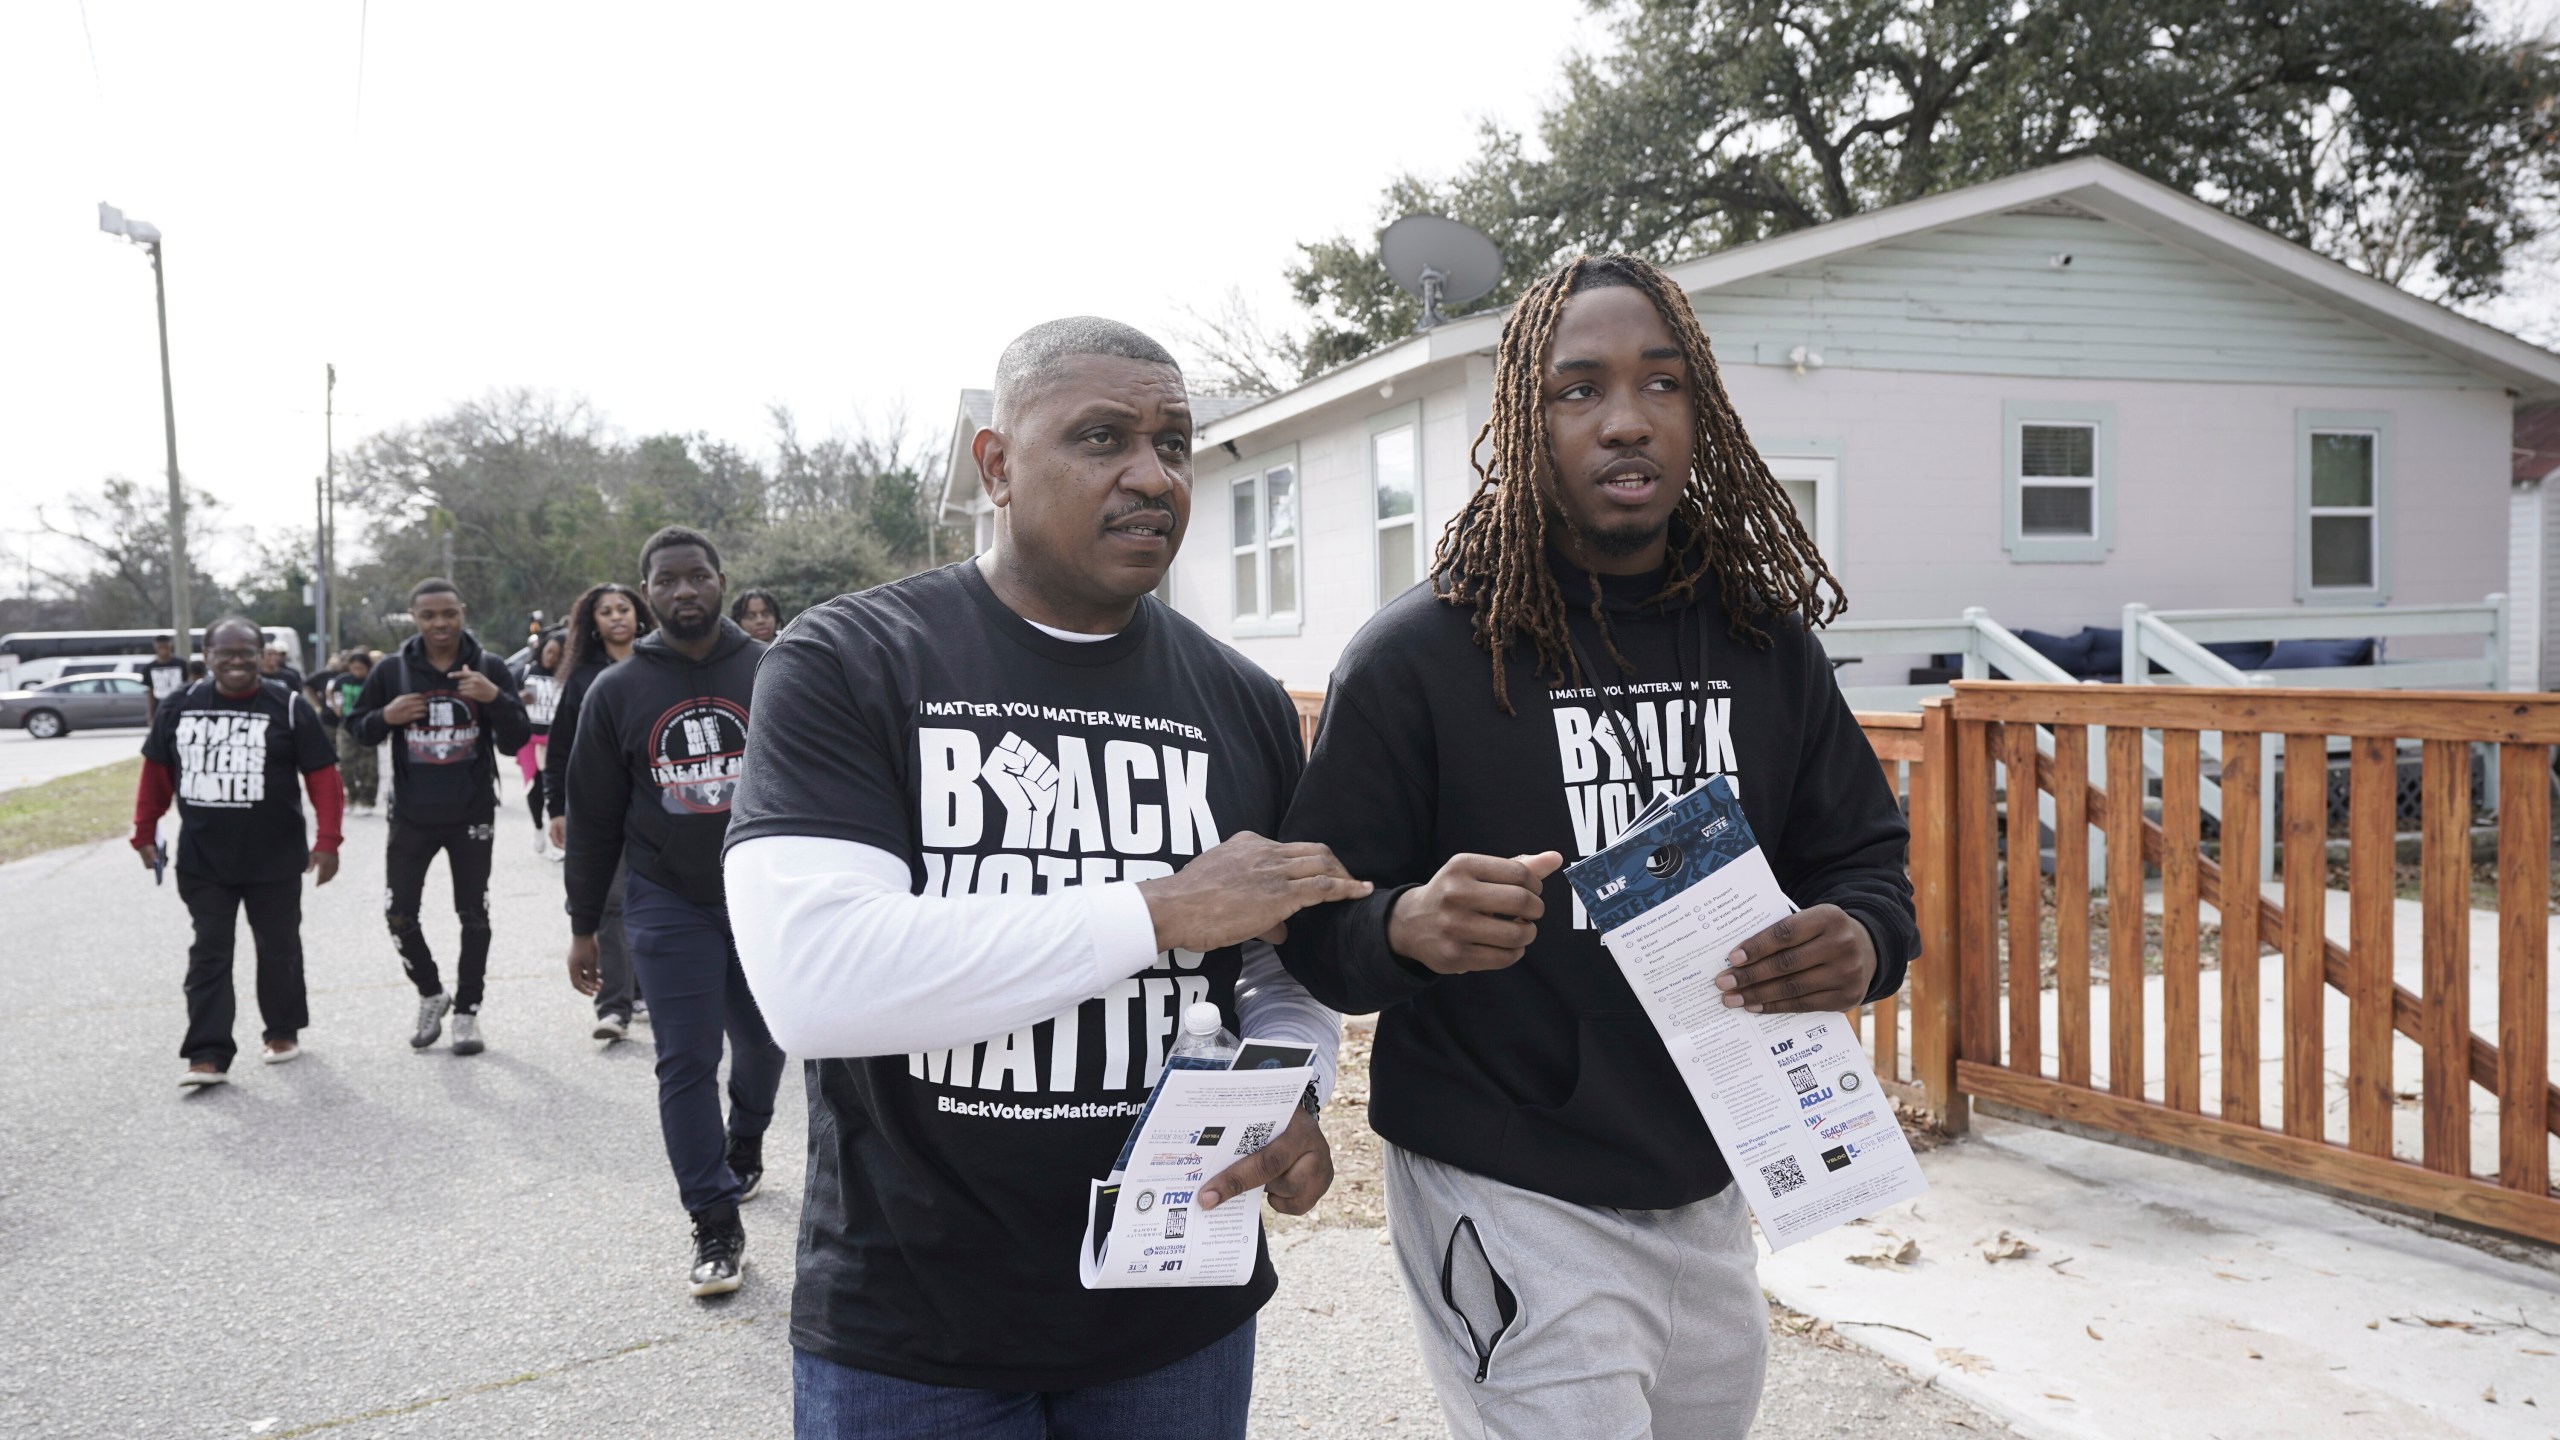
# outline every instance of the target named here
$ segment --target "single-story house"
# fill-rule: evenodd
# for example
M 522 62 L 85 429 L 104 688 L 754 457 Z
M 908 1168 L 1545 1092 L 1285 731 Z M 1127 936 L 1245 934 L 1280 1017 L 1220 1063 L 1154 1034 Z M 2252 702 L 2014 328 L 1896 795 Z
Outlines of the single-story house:
M 1842 578 L 1853 619 L 1940 619 L 1978 605 L 2009 626 L 2059 632 L 2116 624 L 2127 601 L 2174 609 L 2474 602 L 2502 590 L 2550 636 L 2554 585 L 2510 554 L 2516 413 L 2560 398 L 2560 356 L 2363 275 L 2110 161 L 2083 158 L 1740 247 L 1671 267 L 1697 307 L 1743 421 Z M 1322 688 L 1338 652 L 1378 605 L 1421 575 L 1439 533 L 1476 484 L 1468 453 L 1487 413 L 1500 314 L 1486 312 L 1412 336 L 1271 398 L 1202 408 L 1192 525 L 1167 587 L 1170 602 L 1295 687 Z M 945 504 L 984 514 L 965 434 L 957 426 Z M 2541 660 L 2514 680 L 2560 678 Z M 1843 676 L 1844 683 L 1900 683 L 1902 675 Z

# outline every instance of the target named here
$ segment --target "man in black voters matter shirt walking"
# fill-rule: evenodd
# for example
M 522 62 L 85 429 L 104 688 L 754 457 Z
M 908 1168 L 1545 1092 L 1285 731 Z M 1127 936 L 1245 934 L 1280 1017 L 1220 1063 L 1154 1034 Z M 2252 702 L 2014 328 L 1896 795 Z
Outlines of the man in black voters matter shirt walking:
M 437 1042 L 448 1010 L 453 1016 L 452 1053 L 470 1056 L 485 1047 L 477 1022 L 491 937 L 487 890 L 491 870 L 499 752 L 512 755 L 529 739 L 530 725 L 502 659 L 486 654 L 465 627 L 466 606 L 451 581 L 432 577 L 413 587 L 409 612 L 418 632 L 371 672 L 346 722 L 361 746 L 376 746 L 391 739 L 392 791 L 387 853 L 386 922 L 421 999 L 411 1045 L 421 1051 Z M 457 988 L 448 996 L 419 922 L 426 872 L 437 853 L 446 855 L 461 935 Z
M 1267 1255 L 1242 1286 L 1086 1291 L 1077 1264 L 1090 1181 L 1106 1177 L 1160 1070 L 1184 1006 L 1213 1001 L 1240 1035 L 1316 1044 L 1322 1097 L 1339 1028 L 1258 942 L 1304 905 L 1368 893 L 1320 846 L 1270 842 L 1303 763 L 1294 708 L 1277 682 L 1153 598 L 1190 515 L 1192 423 L 1179 370 L 1159 344 L 1126 326 L 1089 317 L 1037 326 L 1009 346 L 997 369 L 993 424 L 972 445 L 997 521 L 990 553 L 804 611 L 763 658 L 744 780 L 728 832 L 727 882 L 738 947 L 763 1011 L 786 1050 L 808 1057 L 812 1141 L 792 1324 L 797 1434 L 829 1440 L 926 1434 L 1227 1440 L 1245 1433 L 1256 1313 L 1276 1285 Z M 1303 1214 L 1331 1182 L 1330 1152 L 1310 1107 L 1271 1144 L 1200 1186 L 1201 1207 L 1267 1192 L 1275 1209 Z
M 755 668 L 766 648 L 720 615 L 726 583 L 713 542 L 689 529 L 667 526 L 644 543 L 640 563 L 649 604 L 663 627 L 635 643 L 628 661 L 601 674 L 585 695 L 571 764 L 565 865 L 572 936 L 568 965 L 573 988 L 592 998 L 602 984 L 598 936 L 619 866 L 629 863 L 622 920 L 632 964 L 652 1001 L 662 1135 L 682 1203 L 694 1221 L 695 1255 L 686 1283 L 696 1298 L 740 1288 L 745 1236 L 737 1206 L 758 1193 L 764 1172 L 762 1147 L 785 1062 L 747 988 L 733 943 L 722 884 L 721 845 L 743 764 Z M 718 1081 L 724 1034 L 730 1050 L 729 1119 L 723 1123 Z
M 1612 841 L 1649 799 L 1727 776 L 1797 914 L 1744 943 L 1719 981 L 1729 1007 L 1838 1011 L 1894 991 L 1916 946 L 1902 816 L 1809 628 L 1841 607 L 1839 587 L 1736 418 L 1684 293 L 1655 266 L 1617 256 L 1578 260 L 1529 287 L 1505 324 L 1477 490 L 1442 539 L 1431 580 L 1388 602 L 1339 659 L 1307 774 L 1283 833 L 1327 843 L 1378 892 L 1294 920 L 1283 957 L 1317 997 L 1346 1011 L 1379 1011 L 1370 1120 L 1385 1141 L 1390 1231 L 1427 1362 L 1451 1429 L 1463 1437 L 1656 1436 L 1739 1440 L 1751 1430 L 1766 1358 L 1766 1317 L 1745 1203 L 1663 1042 L 1556 870 Z
M 206 629 L 211 677 L 161 699 L 144 745 L 132 843 L 149 869 L 161 867 L 156 826 L 174 798 L 182 821 L 175 864 L 177 889 L 195 924 L 185 988 L 190 1023 L 180 1051 L 190 1067 L 179 1078 L 183 1087 L 223 1084 L 235 1051 L 233 966 L 238 919 L 245 908 L 257 957 L 256 991 L 263 1027 L 262 1059 L 271 1065 L 299 1058 L 299 1033 L 309 1022 L 299 926 L 303 874 L 325 886 L 337 873 L 343 803 L 333 748 L 325 727 L 304 696 L 259 676 L 260 629 L 246 618 L 229 617 Z M 311 796 L 317 836 L 306 834 L 296 778 Z

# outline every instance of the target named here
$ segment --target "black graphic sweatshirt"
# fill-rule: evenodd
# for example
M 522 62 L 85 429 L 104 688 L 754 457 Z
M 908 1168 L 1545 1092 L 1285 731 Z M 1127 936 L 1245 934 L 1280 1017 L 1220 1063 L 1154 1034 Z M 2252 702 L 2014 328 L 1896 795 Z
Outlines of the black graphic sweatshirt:
M 1524 959 L 1506 970 L 1443 977 L 1389 951 L 1386 922 L 1396 899 L 1459 852 L 1510 856 L 1557 850 L 1571 863 L 1609 844 L 1657 788 L 1683 791 L 1717 773 L 1730 777 L 1780 883 L 1799 906 L 1836 903 L 1869 929 L 1880 964 L 1869 998 L 1896 991 L 1918 943 L 1904 863 L 1908 828 L 1814 638 L 1798 623 L 1772 617 L 1766 651 L 1734 639 L 1711 577 L 1685 606 L 1643 606 L 1662 577 L 1602 577 L 1604 611 L 1633 673 L 1620 677 L 1589 613 L 1590 587 L 1579 571 L 1557 567 L 1585 675 L 1610 679 L 1602 689 L 1548 688 L 1524 645 L 1506 664 L 1513 715 L 1497 707 L 1488 654 L 1471 640 L 1471 614 L 1417 586 L 1383 608 L 1346 649 L 1333 675 L 1317 742 L 1282 835 L 1330 844 L 1353 875 L 1376 882 L 1374 896 L 1306 911 L 1291 920 L 1282 959 L 1319 1000 L 1348 1012 L 1382 1011 L 1373 1055 L 1371 1123 L 1389 1141 L 1457 1167 L 1574 1203 L 1645 1209 L 1677 1207 L 1720 1192 L 1731 1178 L 1668 1052 L 1560 874 L 1544 882 L 1545 913 Z
M 618 862 L 701 906 L 723 905 L 721 855 L 732 803 L 743 768 L 749 708 L 759 659 L 767 648 L 724 618 L 711 654 L 699 662 L 684 656 L 657 631 L 636 642 L 628 661 L 601 672 L 584 696 L 567 787 L 570 802 L 565 870 L 573 934 L 592 935 L 599 926 Z
M 423 637 L 414 636 L 372 670 L 346 719 L 359 744 L 370 747 L 392 739 L 392 817 L 413 826 L 491 822 L 496 808 L 497 754 L 513 755 L 530 737 L 525 712 L 503 660 L 486 653 L 473 635 L 462 634 L 453 669 L 477 669 L 497 690 L 496 698 L 483 703 L 461 696 L 453 679 L 426 659 Z M 428 707 L 423 717 L 404 725 L 389 724 L 381 713 L 398 696 L 412 693 L 424 696 Z

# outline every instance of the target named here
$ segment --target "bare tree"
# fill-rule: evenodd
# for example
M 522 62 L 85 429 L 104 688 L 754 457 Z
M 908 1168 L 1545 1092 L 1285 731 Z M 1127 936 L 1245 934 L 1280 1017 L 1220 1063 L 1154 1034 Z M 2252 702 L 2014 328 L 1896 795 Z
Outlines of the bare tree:
M 1311 373 L 1304 338 L 1267 320 L 1252 304 L 1240 286 L 1232 286 L 1215 306 L 1205 312 L 1187 304 L 1180 307 L 1186 319 L 1171 331 L 1176 352 L 1184 359 L 1186 373 L 1205 391 L 1229 395 L 1272 396 L 1297 385 Z

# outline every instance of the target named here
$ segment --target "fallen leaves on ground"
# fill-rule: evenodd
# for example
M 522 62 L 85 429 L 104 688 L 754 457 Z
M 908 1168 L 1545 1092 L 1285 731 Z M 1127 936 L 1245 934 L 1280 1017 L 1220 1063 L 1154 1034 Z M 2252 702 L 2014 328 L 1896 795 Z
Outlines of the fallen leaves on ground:
M 2003 1228 L 1993 1240 L 1981 1242 L 1981 1253 L 1986 1263 L 2022 1259 L 2034 1253 L 2037 1247 Z
M 2103 1341 L 2103 1337 L 2096 1331 L 2093 1326 L 2084 1325 L 2084 1330 L 2093 1341 Z
M 1869 1250 L 1846 1256 L 1849 1263 L 1884 1269 L 1900 1269 L 1915 1264 L 1921 1252 L 1917 1240 L 1898 1236 L 1889 1231 L 1879 1232 L 1879 1245 Z
M 1957 1347 L 1939 1347 L 1934 1351 L 1939 1362 L 1951 1368 L 1977 1374 L 1995 1368 L 1988 1359 Z

